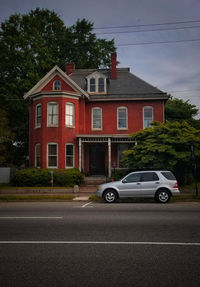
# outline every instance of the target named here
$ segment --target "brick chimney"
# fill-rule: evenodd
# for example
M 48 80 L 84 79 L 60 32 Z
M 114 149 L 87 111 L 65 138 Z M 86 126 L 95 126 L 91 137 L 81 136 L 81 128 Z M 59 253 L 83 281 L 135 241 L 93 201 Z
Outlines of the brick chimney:
M 66 63 L 66 74 L 69 75 L 75 70 L 75 64 L 73 63 Z
M 117 53 L 112 53 L 111 56 L 111 79 L 116 79 L 117 77 L 116 69 L 117 57 Z

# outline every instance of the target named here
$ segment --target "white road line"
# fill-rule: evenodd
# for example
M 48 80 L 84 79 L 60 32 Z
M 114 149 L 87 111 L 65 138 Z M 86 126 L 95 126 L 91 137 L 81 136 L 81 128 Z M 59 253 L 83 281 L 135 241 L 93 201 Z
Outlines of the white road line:
M 82 204 L 82 208 L 84 208 L 93 202 L 88 202 L 90 203 L 87 203 L 83 205 Z
M 8 217 L 0 217 L 0 219 L 63 219 L 63 217 L 26 217 L 20 216 L 22 217 L 18 216 L 17 217 L 15 216 L 10 216 Z
M 78 244 L 85 244 L 104 245 L 157 245 L 176 246 L 200 246 L 200 242 L 116 242 L 110 241 L 112 242 L 106 241 L 0 241 L 0 244 Z

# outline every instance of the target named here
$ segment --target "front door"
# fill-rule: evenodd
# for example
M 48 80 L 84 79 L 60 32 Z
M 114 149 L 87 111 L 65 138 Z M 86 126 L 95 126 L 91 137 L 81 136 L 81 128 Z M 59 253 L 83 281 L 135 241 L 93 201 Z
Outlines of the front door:
M 93 175 L 104 175 L 105 173 L 105 145 L 103 144 L 92 144 L 90 147 L 90 174 Z

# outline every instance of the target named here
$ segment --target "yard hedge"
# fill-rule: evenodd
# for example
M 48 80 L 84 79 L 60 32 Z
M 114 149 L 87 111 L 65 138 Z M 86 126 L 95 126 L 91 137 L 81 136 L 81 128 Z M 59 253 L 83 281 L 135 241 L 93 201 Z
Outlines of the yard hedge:
M 14 186 L 51 186 L 51 170 L 47 169 L 29 168 L 21 170 L 20 170 L 16 172 L 13 178 L 12 183 Z M 75 185 L 79 185 L 84 182 L 84 177 L 82 173 L 77 169 L 73 168 L 75 169 L 67 169 L 65 170 L 61 169 L 57 169 L 53 170 L 53 185 L 56 186 L 63 186 L 72 187 Z

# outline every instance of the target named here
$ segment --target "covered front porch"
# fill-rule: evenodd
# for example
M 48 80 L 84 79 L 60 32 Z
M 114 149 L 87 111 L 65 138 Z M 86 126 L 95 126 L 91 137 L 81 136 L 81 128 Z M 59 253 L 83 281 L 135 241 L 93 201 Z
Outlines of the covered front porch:
M 111 177 L 112 169 L 122 167 L 120 162 L 122 153 L 123 151 L 128 149 L 136 142 L 127 135 L 86 135 L 82 134 L 77 136 L 79 140 L 79 170 L 83 172 L 84 174 L 94 176 L 107 175 L 105 176 Z

